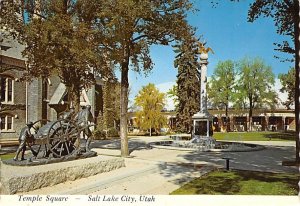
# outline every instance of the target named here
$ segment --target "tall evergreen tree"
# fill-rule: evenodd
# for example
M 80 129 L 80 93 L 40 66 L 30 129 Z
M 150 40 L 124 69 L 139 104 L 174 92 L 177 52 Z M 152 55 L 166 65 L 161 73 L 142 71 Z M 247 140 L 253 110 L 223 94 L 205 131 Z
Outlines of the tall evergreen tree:
M 200 66 L 198 59 L 199 51 L 199 46 L 198 42 L 196 38 L 192 37 L 193 38 L 188 38 L 182 41 L 179 45 L 175 46 L 175 52 L 178 53 L 174 62 L 174 66 L 178 69 L 177 80 L 177 86 L 178 104 L 176 109 L 177 117 L 176 127 L 182 132 L 191 132 L 192 120 L 192 116 L 199 111 L 200 107 L 200 75 L 198 70 Z

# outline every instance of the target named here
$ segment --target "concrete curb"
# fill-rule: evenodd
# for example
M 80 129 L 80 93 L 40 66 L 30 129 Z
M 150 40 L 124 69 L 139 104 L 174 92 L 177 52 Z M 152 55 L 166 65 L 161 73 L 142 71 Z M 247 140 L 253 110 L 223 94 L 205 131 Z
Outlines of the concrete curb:
M 79 189 L 74 189 L 66 191 L 61 192 L 63 193 L 59 193 L 57 194 L 64 195 L 62 194 L 74 195 L 78 195 L 87 194 L 103 189 L 107 187 L 111 187 L 112 185 L 116 185 L 126 181 L 133 180 L 141 176 L 158 171 L 159 170 L 157 165 L 153 165 L 148 167 L 147 167 L 140 170 L 128 172 L 103 180 L 101 180 L 95 183 L 82 187 Z

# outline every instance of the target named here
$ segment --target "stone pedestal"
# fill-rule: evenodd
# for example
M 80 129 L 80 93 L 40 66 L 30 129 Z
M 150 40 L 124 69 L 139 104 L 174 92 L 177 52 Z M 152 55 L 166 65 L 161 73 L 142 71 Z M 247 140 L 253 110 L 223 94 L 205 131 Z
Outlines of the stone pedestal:
M 201 113 L 197 113 L 192 117 L 193 121 L 193 135 L 196 136 L 203 136 L 207 137 L 212 136 L 212 132 L 213 116 L 212 116 L 208 114 Z
M 213 116 L 212 116 L 207 113 L 197 113 L 192 117 L 193 121 L 193 125 L 192 138 L 191 142 L 193 143 L 197 143 L 206 146 L 212 147 L 214 146 L 216 141 L 215 140 L 212 136 L 213 135 L 213 131 L 212 127 L 213 123 Z
M 89 158 L 71 161 L 58 163 L 27 167 L 21 166 L 13 166 L 4 164 L 0 161 L 1 174 L 0 175 L 1 180 L 1 184 L 0 194 L 12 194 L 26 192 L 38 189 L 44 187 L 50 186 L 65 182 L 87 177 L 101 173 L 108 172 L 125 166 L 124 158 L 117 157 L 101 156 L 98 156 Z

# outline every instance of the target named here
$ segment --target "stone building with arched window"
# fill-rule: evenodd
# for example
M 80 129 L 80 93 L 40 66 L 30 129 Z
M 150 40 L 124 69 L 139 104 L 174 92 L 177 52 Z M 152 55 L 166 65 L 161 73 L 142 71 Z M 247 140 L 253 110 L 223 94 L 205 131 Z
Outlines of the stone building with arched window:
M 60 113 L 67 109 L 68 105 L 67 98 L 67 92 L 65 86 L 60 81 L 59 77 L 55 76 L 45 79 L 40 78 L 34 79 L 30 82 L 22 81 L 22 77 L 25 69 L 26 69 L 25 60 L 22 55 L 23 46 L 12 40 L 3 40 L 0 35 L 0 44 L 1 48 L 0 59 L 0 144 L 2 139 L 12 139 L 16 140 L 21 130 L 27 122 L 31 121 L 34 122 L 38 120 L 45 119 L 52 121 L 57 119 Z M 80 105 L 91 105 L 91 110 L 96 120 L 99 113 L 103 112 L 103 95 L 102 88 L 103 82 L 101 78 L 96 77 L 96 84 L 87 90 L 81 90 Z

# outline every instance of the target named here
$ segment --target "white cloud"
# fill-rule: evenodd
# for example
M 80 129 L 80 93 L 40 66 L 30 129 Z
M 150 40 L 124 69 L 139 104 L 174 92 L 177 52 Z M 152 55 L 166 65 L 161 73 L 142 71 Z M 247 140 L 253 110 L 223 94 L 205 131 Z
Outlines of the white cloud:
M 287 100 L 288 95 L 285 91 L 285 93 L 280 92 L 282 85 L 279 79 L 277 77 L 275 80 L 274 90 L 277 92 L 279 98 L 280 104 L 279 103 L 279 108 L 286 108 L 281 103 Z M 174 82 L 164 82 L 166 83 L 157 84 L 156 86 L 160 91 L 165 93 L 169 91 L 176 83 Z M 172 98 L 167 97 L 167 103 L 166 108 L 169 110 L 174 110 L 175 108 L 174 102 Z M 208 77 L 208 81 L 212 78 Z
M 169 91 L 176 83 L 172 81 L 173 82 L 167 82 L 159 84 L 156 85 L 156 87 L 160 90 L 158 91 L 163 92 L 165 93 Z
M 288 94 L 286 93 L 281 93 L 280 90 L 282 86 L 279 79 L 276 78 L 275 81 L 274 89 L 277 93 L 280 100 L 279 108 L 286 108 L 280 103 L 287 100 Z M 169 81 L 171 82 L 166 82 L 155 85 L 159 90 L 161 92 L 166 93 L 177 83 L 174 81 Z M 174 100 L 171 98 L 167 96 L 166 101 L 166 106 L 165 108 L 170 111 L 170 110 L 174 110 L 175 108 Z M 208 77 L 208 81 L 212 78 Z
M 164 82 L 166 83 L 157 84 L 156 86 L 159 90 L 161 92 L 166 93 L 177 83 L 173 82 Z M 166 104 L 165 108 L 168 110 L 174 110 L 175 108 L 174 100 L 171 98 L 167 96 L 166 100 Z
M 284 104 L 283 106 L 282 103 L 282 102 L 286 101 L 288 97 L 288 95 L 285 91 L 284 93 L 280 92 L 280 90 L 282 87 L 282 85 L 279 79 L 277 78 L 276 77 L 275 82 L 274 90 L 277 92 L 280 104 L 279 103 L 279 108 L 285 108 Z

